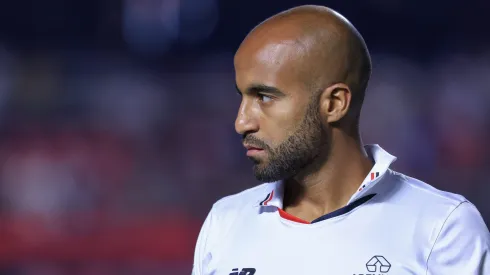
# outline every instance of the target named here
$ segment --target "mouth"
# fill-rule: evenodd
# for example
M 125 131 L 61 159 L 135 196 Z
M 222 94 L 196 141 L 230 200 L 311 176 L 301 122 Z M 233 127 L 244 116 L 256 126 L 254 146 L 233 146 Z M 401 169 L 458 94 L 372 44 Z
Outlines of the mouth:
M 264 149 L 260 148 L 256 146 L 248 145 L 244 145 L 247 151 L 246 155 L 249 157 L 255 156 L 260 154 L 264 153 Z

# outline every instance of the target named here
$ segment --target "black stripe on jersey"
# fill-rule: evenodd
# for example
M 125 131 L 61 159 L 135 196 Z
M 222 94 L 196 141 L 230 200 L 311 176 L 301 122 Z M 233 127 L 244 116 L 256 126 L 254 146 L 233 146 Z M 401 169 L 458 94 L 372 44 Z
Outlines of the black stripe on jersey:
M 345 214 L 349 212 L 373 198 L 376 194 L 371 194 L 360 198 L 356 200 L 350 204 L 346 206 L 327 214 L 320 217 L 312 221 L 311 223 L 315 223 L 318 222 L 332 218 Z
M 269 193 L 264 200 L 260 202 L 260 206 L 263 206 L 264 202 L 268 200 L 271 195 L 271 193 Z

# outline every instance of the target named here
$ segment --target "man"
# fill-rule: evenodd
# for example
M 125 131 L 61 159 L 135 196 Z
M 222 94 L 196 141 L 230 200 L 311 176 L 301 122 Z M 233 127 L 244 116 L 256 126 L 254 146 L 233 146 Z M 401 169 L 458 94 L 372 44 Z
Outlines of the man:
M 331 9 L 317 6 L 301 6 L 281 13 L 270 18 L 251 31 L 240 46 L 235 56 L 236 84 L 242 99 L 235 125 L 247 150 L 247 156 L 254 162 L 254 172 L 257 179 L 266 183 L 220 200 L 214 204 L 201 230 L 196 246 L 193 275 L 230 275 L 365 274 L 452 274 L 477 275 L 490 274 L 490 234 L 478 210 L 462 196 L 438 190 L 425 183 L 396 172 L 389 168 L 395 158 L 377 145 L 363 146 L 359 132 L 359 116 L 371 69 L 370 57 L 362 37 L 346 19 Z

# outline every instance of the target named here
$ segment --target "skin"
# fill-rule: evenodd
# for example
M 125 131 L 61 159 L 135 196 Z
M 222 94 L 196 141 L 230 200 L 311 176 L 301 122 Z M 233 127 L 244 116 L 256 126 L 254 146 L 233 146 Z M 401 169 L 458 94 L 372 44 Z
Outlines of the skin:
M 338 13 L 325 7 L 307 5 L 295 8 L 269 18 L 250 32 L 239 47 L 234 60 L 237 90 L 242 97 L 235 124 L 236 131 L 243 137 L 244 145 L 263 149 L 248 157 L 254 162 L 254 173 L 258 180 L 269 182 L 280 180 L 285 181 L 284 210 L 308 222 L 344 206 L 369 172 L 373 165 L 363 148 L 357 125 L 362 102 L 360 95 L 368 79 L 362 70 L 367 63 L 360 63 L 365 46 L 363 40 L 351 24 Z

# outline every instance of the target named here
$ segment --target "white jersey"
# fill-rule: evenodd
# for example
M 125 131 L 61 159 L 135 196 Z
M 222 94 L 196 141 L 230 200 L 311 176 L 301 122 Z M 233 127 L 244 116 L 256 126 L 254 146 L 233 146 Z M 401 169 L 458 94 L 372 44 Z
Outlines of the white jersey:
M 346 206 L 309 223 L 297 219 L 282 210 L 282 182 L 267 183 L 224 198 L 215 203 L 205 221 L 197 240 L 193 270 L 193 275 L 283 275 L 316 274 L 355 275 L 406 275 L 410 274 L 453 275 L 490 275 L 490 234 L 478 210 L 462 196 L 438 190 L 427 184 L 389 169 L 395 158 L 377 145 L 367 145 L 366 150 L 375 163 L 373 168 Z

